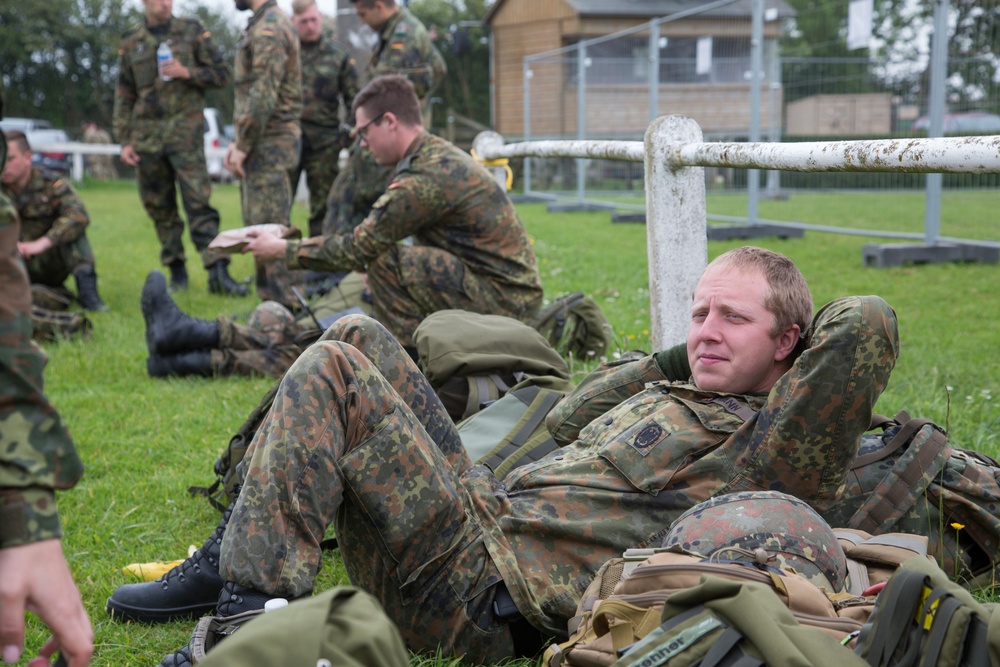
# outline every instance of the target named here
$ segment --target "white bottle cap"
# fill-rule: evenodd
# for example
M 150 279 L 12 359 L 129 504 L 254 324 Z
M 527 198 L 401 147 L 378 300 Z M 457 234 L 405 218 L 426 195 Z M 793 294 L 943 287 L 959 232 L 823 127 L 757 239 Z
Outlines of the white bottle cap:
M 269 612 L 277 610 L 288 605 L 288 601 L 283 598 L 276 598 L 265 601 L 264 612 Z

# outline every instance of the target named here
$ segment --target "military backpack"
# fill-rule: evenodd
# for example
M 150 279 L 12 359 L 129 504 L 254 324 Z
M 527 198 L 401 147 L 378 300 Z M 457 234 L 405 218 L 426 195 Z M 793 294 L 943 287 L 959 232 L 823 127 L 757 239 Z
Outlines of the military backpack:
M 594 299 L 578 291 L 558 297 L 542 309 L 538 315 L 532 322 L 532 326 L 542 334 L 560 355 L 582 361 L 600 358 L 606 354 L 611 340 L 612 328 L 607 318 Z

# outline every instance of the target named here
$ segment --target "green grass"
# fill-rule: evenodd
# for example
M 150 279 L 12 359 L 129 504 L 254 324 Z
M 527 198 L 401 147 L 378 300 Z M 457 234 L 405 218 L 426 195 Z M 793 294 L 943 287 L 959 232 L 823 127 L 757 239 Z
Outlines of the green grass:
M 103 611 L 106 597 L 119 585 L 130 581 L 120 570 L 126 563 L 183 558 L 190 544 L 200 545 L 217 523 L 219 514 L 204 501 L 186 495 L 188 485 L 210 483 L 212 464 L 231 435 L 270 384 L 270 379 L 149 379 L 145 371 L 146 352 L 138 297 L 147 272 L 158 267 L 158 244 L 131 181 L 83 184 L 79 189 L 91 214 L 90 240 L 96 252 L 100 291 L 112 312 L 93 314 L 93 339 L 46 345 L 50 360 L 46 375 L 47 392 L 70 428 L 88 470 L 77 488 L 58 497 L 66 531 L 64 547 L 96 630 L 95 665 L 139 666 L 156 664 L 166 652 L 186 642 L 194 624 L 180 622 L 151 627 L 110 622 Z M 875 239 L 808 232 L 802 240 L 759 239 L 755 243 L 781 251 L 797 262 L 811 284 L 817 304 L 846 293 L 877 293 L 888 299 L 899 315 L 902 345 L 899 363 L 877 409 L 890 415 L 901 409 L 949 424 L 954 443 L 999 455 L 997 400 L 1000 394 L 998 267 L 987 265 L 931 265 L 879 270 L 862 266 L 862 245 Z M 650 349 L 645 227 L 637 224 L 611 224 L 608 213 L 548 214 L 542 204 L 525 204 L 518 208 L 535 242 L 546 292 L 551 296 L 580 288 L 596 297 L 614 325 L 619 347 Z M 922 195 L 809 195 L 761 204 L 762 217 L 874 228 L 923 229 Z M 998 192 L 977 192 L 946 198 L 944 231 L 957 236 L 951 217 L 978 238 L 999 238 L 991 215 L 998 209 Z M 257 301 L 207 295 L 206 276 L 189 244 L 190 290 L 176 297 L 182 309 L 201 317 L 248 313 Z M 240 226 L 238 188 L 230 185 L 216 187 L 212 200 L 222 213 L 224 229 Z M 318 587 L 347 582 L 336 554 L 328 554 Z M 737 214 L 743 204 L 736 198 L 711 199 L 711 212 Z M 34 654 L 45 638 L 39 622 L 31 619 L 26 654 Z M 251 259 L 236 256 L 230 270 L 238 279 L 252 275 Z M 712 243 L 708 250 L 713 257 L 741 242 Z M 451 665 L 450 659 L 414 659 L 414 664 Z M 297 207 L 293 220 L 304 230 L 306 213 Z

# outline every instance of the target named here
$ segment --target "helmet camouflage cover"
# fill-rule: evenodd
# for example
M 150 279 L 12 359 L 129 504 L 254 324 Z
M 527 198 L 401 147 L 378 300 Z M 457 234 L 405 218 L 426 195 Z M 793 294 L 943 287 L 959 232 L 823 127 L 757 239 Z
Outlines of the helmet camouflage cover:
M 847 576 L 846 557 L 832 529 L 821 516 L 805 502 L 791 495 L 773 491 L 728 493 L 714 497 L 689 509 L 674 522 L 664 539 L 662 547 L 721 561 L 743 560 L 754 561 L 754 551 L 761 548 L 768 553 L 768 564 L 784 569 L 791 569 L 830 592 L 840 592 L 845 589 Z

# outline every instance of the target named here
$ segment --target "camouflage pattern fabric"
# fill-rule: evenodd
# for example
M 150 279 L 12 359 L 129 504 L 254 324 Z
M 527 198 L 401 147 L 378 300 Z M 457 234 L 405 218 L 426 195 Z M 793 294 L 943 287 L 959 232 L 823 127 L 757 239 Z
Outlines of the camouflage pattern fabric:
M 445 76 L 446 72 L 444 61 L 436 50 L 424 25 L 405 7 L 400 5 L 397 13 L 389 19 L 379 32 L 379 41 L 374 50 L 366 69 L 366 76 L 369 81 L 379 76 L 390 74 L 398 74 L 406 76 L 414 85 L 415 92 L 423 105 L 429 95 Z
M 297 164 L 301 146 L 301 132 L 299 119 L 302 109 L 302 88 L 298 38 L 289 20 L 273 0 L 269 0 L 255 11 L 239 41 L 235 63 L 235 110 L 236 147 L 248 154 L 244 163 L 245 176 L 240 182 L 243 223 L 249 225 L 275 223 L 289 225 L 293 192 L 288 179 L 288 171 Z M 270 285 L 266 265 L 257 262 L 257 286 Z M 262 300 L 280 299 L 282 295 L 266 288 L 257 292 Z
M 13 201 L 21 220 L 21 241 L 33 241 L 45 236 L 49 237 L 54 245 L 50 250 L 32 257 L 26 262 L 31 282 L 54 287 L 61 286 L 75 270 L 94 265 L 94 255 L 84 232 L 91 221 L 81 199 L 66 179 L 54 173 L 33 167 L 28 185 L 19 192 L 15 192 L 8 186 L 4 186 L 4 193 Z
M 289 241 L 286 258 L 289 268 L 367 270 L 375 318 L 384 324 L 404 345 L 410 345 L 414 328 L 429 313 L 449 307 L 528 320 L 538 313 L 543 297 L 534 251 L 513 206 L 493 177 L 473 158 L 445 140 L 423 132 L 397 167 L 395 177 L 363 223 L 350 234 Z M 399 247 L 398 242 L 412 236 L 413 247 Z
M 833 593 L 845 592 L 847 583 L 847 563 L 843 548 L 829 524 L 805 502 L 793 496 L 775 491 L 753 491 L 717 495 L 695 506 L 680 516 L 670 528 L 661 546 L 683 553 L 697 555 L 716 561 L 754 561 L 754 551 L 763 548 L 771 559 L 768 564 L 783 570 L 791 569 L 821 588 Z
M 400 6 L 398 12 L 379 30 L 379 40 L 365 69 L 366 80 L 389 74 L 405 75 L 414 85 L 415 91 L 422 105 L 426 106 L 428 97 L 444 78 L 446 71 L 445 62 L 433 44 L 424 25 L 407 8 Z M 327 215 L 323 225 L 323 233 L 343 233 L 356 227 L 368 214 L 372 206 L 388 185 L 392 172 L 391 168 L 378 165 L 367 148 L 357 140 L 352 147 L 347 168 L 336 178 L 330 192 Z
M 349 138 L 342 128 L 341 103 L 349 114 L 354 97 L 358 93 L 360 75 L 355 61 L 346 47 L 335 41 L 332 31 L 324 31 L 317 42 L 301 43 L 300 57 L 302 72 L 303 107 L 301 116 L 302 148 L 299 162 L 289 173 L 289 182 L 294 193 L 302 172 L 305 171 L 309 193 L 309 236 L 320 236 L 326 213 L 326 202 L 331 187 L 339 172 L 339 151 L 349 145 Z
M 31 339 L 31 296 L 27 274 L 16 247 L 19 236 L 19 220 L 14 205 L 6 196 L 0 195 L 0 275 L 5 276 L 0 282 L 0 456 L 0 549 L 47 539 L 59 538 L 62 534 L 54 491 L 71 488 L 82 477 L 83 467 L 69 434 L 58 413 L 45 396 L 43 389 L 43 370 L 48 358 Z
M 581 429 L 579 439 L 535 463 L 519 467 L 499 481 L 483 466 L 471 466 L 443 406 L 405 353 L 369 319 L 354 315 L 335 324 L 341 342 L 320 342 L 307 349 L 285 374 L 272 408 L 241 464 L 244 483 L 222 546 L 221 567 L 226 578 L 274 594 L 297 596 L 311 590 L 320 561 L 319 543 L 329 525 L 334 524 L 351 582 L 377 595 L 413 650 L 437 648 L 488 664 L 511 652 L 508 640 L 489 612 L 491 589 L 501 577 L 520 611 L 535 628 L 559 636 L 600 564 L 628 548 L 660 545 L 671 523 L 692 506 L 717 494 L 772 489 L 799 497 L 821 512 L 838 498 L 877 399 L 895 363 L 899 345 L 895 314 L 883 300 L 872 296 L 837 299 L 818 311 L 807 337 L 809 345 L 768 394 L 737 397 L 759 411 L 747 421 L 729 411 L 727 395 L 704 391 L 684 382 L 655 382 Z
M 302 348 L 296 341 L 298 335 L 304 331 L 287 308 L 273 301 L 266 301 L 254 309 L 246 326 L 237 324 L 227 317 L 221 317 L 217 320 L 219 327 L 219 349 L 211 351 L 211 363 L 213 371 L 220 376 L 228 375 L 281 377 L 296 358 L 300 355 Z
M 76 312 L 61 312 L 33 306 L 31 310 L 32 330 L 33 339 L 40 342 L 57 342 L 62 339 L 83 338 L 89 338 L 92 333 L 92 323 L 84 314 Z
M 119 50 L 119 79 L 116 87 L 113 128 L 120 144 L 133 146 L 140 158 L 137 177 L 140 198 L 156 229 L 161 245 L 161 263 L 166 264 L 185 259 L 182 241 L 183 224 L 177 208 L 178 184 L 194 245 L 199 250 L 205 268 L 215 263 L 222 257 L 207 250 L 207 245 L 219 232 L 219 214 L 209 203 L 211 187 L 204 151 L 204 124 L 205 90 L 229 85 L 231 74 L 221 51 L 201 24 L 193 19 L 173 17 L 167 25 L 150 28 L 144 23 L 124 33 Z M 175 59 L 192 71 L 191 79 L 165 81 L 159 78 L 155 52 L 161 41 L 168 41 Z
M 112 180 L 118 177 L 112 155 L 95 155 L 87 155 L 85 160 L 87 169 L 93 178 L 97 180 Z M 111 135 L 105 130 L 92 124 L 87 126 L 82 135 L 83 143 L 106 145 L 112 144 Z

